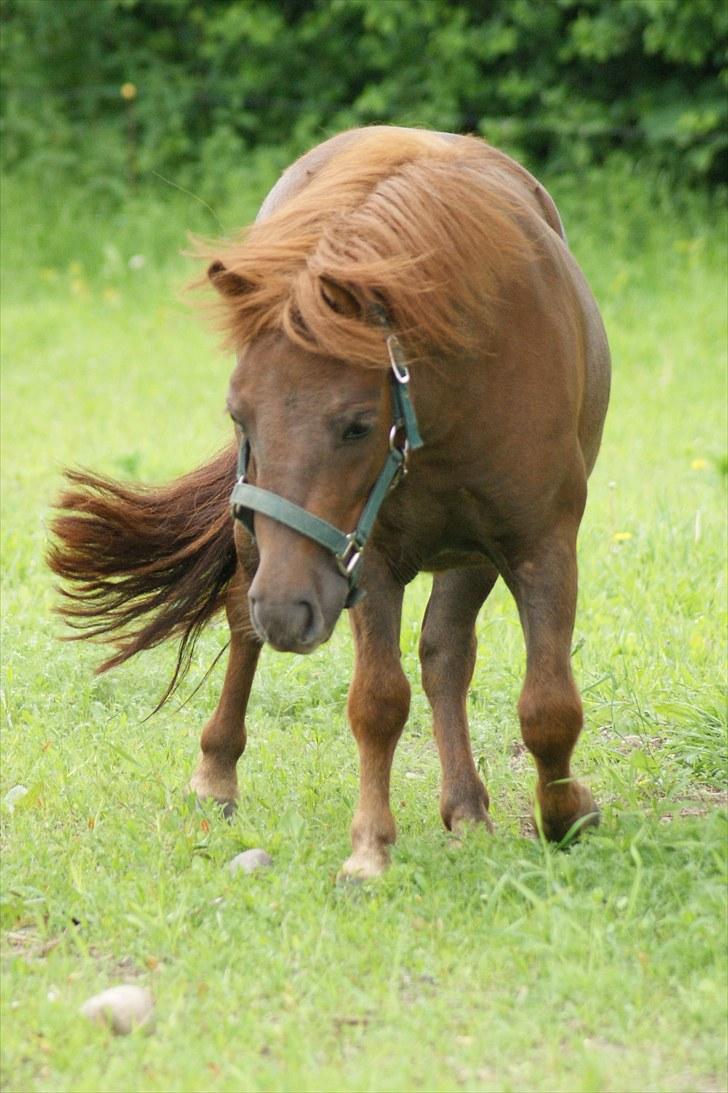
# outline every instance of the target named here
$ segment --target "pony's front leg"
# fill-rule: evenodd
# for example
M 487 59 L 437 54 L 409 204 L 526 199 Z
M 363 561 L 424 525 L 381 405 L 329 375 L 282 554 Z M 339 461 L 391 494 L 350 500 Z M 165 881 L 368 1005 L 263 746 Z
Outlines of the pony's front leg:
M 191 779 L 190 786 L 200 799 L 213 799 L 223 806 L 226 815 L 231 815 L 235 808 L 238 796 L 236 765 L 245 748 L 246 742 L 245 714 L 261 647 L 250 621 L 247 595 L 248 581 L 239 565 L 227 591 L 225 607 L 230 631 L 229 657 L 221 696 L 215 712 L 204 728 L 201 739 L 201 752 L 197 768 Z
M 526 642 L 527 660 L 526 675 L 518 706 L 523 741 L 535 758 L 538 773 L 537 798 L 544 834 L 552 841 L 560 841 L 577 821 L 582 820 L 584 827 L 598 823 L 599 813 L 589 790 L 571 777 L 570 759 L 583 723 L 582 705 L 571 671 L 570 654 L 577 595 L 576 537 L 578 520 L 564 520 L 545 538 L 522 554 L 513 566 L 513 590 L 518 606 Z
M 496 567 L 487 564 L 435 574 L 432 591 L 425 615 L 419 649 L 422 668 L 422 682 L 433 712 L 433 726 L 442 768 L 442 782 L 440 809 L 444 824 L 450 831 L 465 822 L 483 822 L 490 831 L 492 826 L 488 812 L 489 802 L 487 791 L 476 771 L 471 748 L 466 706 L 468 689 L 475 666 L 476 644 L 475 625 L 479 609 L 491 591 L 498 577 Z
M 355 671 L 348 698 L 348 715 L 360 755 L 360 795 L 351 830 L 353 852 L 342 868 L 342 875 L 364 879 L 380 874 L 389 865 L 389 847 L 395 842 L 396 830 L 389 799 L 391 765 L 395 749 L 409 712 L 410 686 L 401 668 L 399 642 L 403 588 L 392 576 L 385 562 L 372 552 L 366 559 L 366 598 L 350 612 L 355 645 Z

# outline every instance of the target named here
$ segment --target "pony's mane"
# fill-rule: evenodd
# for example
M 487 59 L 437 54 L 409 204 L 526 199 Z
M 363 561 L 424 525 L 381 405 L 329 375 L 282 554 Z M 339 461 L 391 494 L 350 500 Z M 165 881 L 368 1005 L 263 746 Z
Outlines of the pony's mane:
M 472 351 L 502 291 L 532 249 L 524 230 L 525 203 L 510 190 L 499 159 L 489 171 L 488 146 L 473 137 L 450 142 L 427 132 L 377 132 L 363 136 L 333 156 L 302 190 L 266 219 L 254 223 L 238 240 L 200 246 L 199 255 L 215 261 L 210 273 L 221 292 L 221 323 L 229 345 L 239 349 L 263 333 L 278 331 L 309 350 L 373 367 L 387 366 L 382 331 L 372 317 L 382 306 L 394 327 L 406 338 L 409 356 Z

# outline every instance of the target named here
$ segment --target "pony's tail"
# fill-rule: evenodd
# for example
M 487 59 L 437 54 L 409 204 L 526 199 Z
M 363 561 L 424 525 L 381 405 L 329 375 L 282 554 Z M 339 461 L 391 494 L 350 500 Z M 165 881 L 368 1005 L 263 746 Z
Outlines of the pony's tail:
M 100 673 L 171 637 L 181 638 L 175 671 L 159 706 L 171 695 L 189 667 L 195 642 L 202 628 L 224 604 L 224 593 L 237 565 L 228 500 L 235 478 L 236 456 L 233 447 L 191 473 L 163 487 L 153 488 L 123 483 L 84 471 L 66 470 L 67 488 L 60 494 L 51 528 L 53 538 L 46 557 L 51 570 L 67 584 L 61 590 L 65 601 L 56 609 L 77 632 L 70 639 L 91 638 L 114 645 L 115 652 L 96 668 Z

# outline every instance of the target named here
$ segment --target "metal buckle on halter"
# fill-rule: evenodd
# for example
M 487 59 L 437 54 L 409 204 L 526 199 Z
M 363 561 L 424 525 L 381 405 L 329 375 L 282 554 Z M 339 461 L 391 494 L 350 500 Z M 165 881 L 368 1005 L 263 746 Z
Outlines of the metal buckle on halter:
M 397 443 L 398 436 L 402 433 L 404 427 L 402 422 L 398 422 L 391 426 L 389 434 L 389 447 L 391 452 L 399 452 L 402 457 L 402 462 L 399 470 L 389 487 L 391 492 L 408 472 L 408 461 L 410 449 L 410 443 L 405 435 L 402 443 Z
M 243 507 L 234 501 L 231 494 L 231 504 L 230 502 L 231 513 L 234 519 L 239 519 L 241 518 L 240 514 Z M 242 474 L 237 477 L 234 488 L 237 486 L 246 484 L 247 479 L 245 474 Z
M 348 579 L 355 568 L 361 555 L 363 549 L 356 540 L 355 533 L 350 533 L 347 537 L 347 543 L 343 550 L 339 554 L 335 555 L 337 566 L 341 574 Z

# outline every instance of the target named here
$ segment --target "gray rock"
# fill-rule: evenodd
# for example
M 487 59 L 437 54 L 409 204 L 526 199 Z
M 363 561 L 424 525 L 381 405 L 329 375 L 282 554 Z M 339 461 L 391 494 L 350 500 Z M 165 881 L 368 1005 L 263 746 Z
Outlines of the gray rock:
M 80 1013 L 89 1019 L 108 1026 L 116 1035 L 127 1035 L 137 1028 L 143 1026 L 151 1029 L 154 1006 L 152 994 L 147 988 L 129 984 L 123 984 L 108 989 L 87 1000 L 81 1008 Z
M 240 872 L 248 874 L 262 868 L 268 868 L 273 865 L 273 860 L 267 852 L 259 848 L 248 850 L 237 855 L 229 862 L 229 870 L 234 874 Z
M 3 804 L 8 812 L 12 813 L 15 809 L 16 802 L 28 794 L 28 789 L 22 785 L 16 785 L 7 792 L 3 800 Z

